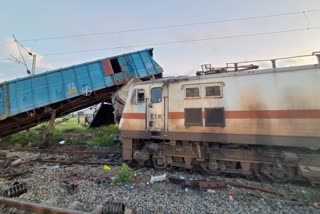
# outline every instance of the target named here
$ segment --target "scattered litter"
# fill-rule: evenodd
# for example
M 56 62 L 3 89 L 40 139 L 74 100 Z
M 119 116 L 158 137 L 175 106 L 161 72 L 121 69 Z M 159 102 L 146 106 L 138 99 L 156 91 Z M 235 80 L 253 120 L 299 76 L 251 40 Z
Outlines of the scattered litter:
M 78 187 L 78 184 L 72 184 L 74 183 L 66 185 L 65 186 L 66 188 L 68 193 L 70 194 L 74 194 L 76 191 Z
M 233 194 L 229 194 L 229 199 L 230 201 L 234 201 L 234 195 Z
M 108 170 L 112 170 L 110 169 L 112 168 L 107 165 L 103 165 L 103 170 L 110 171 Z
M 212 189 L 208 189 L 207 192 L 210 193 L 216 193 L 216 191 Z
M 59 144 L 62 145 L 66 142 L 63 140 L 64 141 L 60 141 Z
M 128 190 L 132 190 L 134 187 L 134 185 L 130 184 L 124 184 L 124 187 Z
M 52 166 L 51 169 L 57 169 L 61 167 L 58 165 L 54 165 L 56 166 Z
M 24 160 L 19 158 L 20 159 L 17 159 L 11 162 L 10 165 L 12 167 L 19 165 L 24 162 Z
M 153 184 L 154 182 L 158 182 L 166 180 L 166 174 L 159 176 L 151 176 L 150 183 Z
M 65 189 L 66 189 L 69 194 L 74 194 L 76 191 L 78 187 L 78 184 L 70 183 L 65 177 L 61 176 L 60 177 L 60 186 Z
M 182 184 L 186 182 L 185 178 L 182 176 L 177 177 L 175 176 L 172 176 L 168 177 L 169 182 L 176 184 Z
M 185 190 L 184 188 L 185 192 L 189 192 L 189 188 L 185 188 Z

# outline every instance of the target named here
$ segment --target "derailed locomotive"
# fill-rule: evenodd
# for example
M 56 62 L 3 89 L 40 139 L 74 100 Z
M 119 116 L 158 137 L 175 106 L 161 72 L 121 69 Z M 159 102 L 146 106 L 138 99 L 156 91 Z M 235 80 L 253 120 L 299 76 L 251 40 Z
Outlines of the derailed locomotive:
M 313 183 L 320 183 L 320 64 L 276 68 L 273 60 L 273 69 L 245 70 L 256 66 L 249 66 L 239 73 L 240 67 L 235 67 L 234 72 L 226 69 L 210 69 L 206 72 L 199 72 L 197 76 L 191 77 L 171 77 L 148 81 L 134 84 L 130 89 L 120 124 L 121 135 L 123 143 L 123 160 L 134 160 L 142 164 L 148 163 L 157 168 L 165 168 L 180 167 L 188 169 L 201 170 L 210 174 L 233 173 L 277 181 L 296 180 L 308 180 Z

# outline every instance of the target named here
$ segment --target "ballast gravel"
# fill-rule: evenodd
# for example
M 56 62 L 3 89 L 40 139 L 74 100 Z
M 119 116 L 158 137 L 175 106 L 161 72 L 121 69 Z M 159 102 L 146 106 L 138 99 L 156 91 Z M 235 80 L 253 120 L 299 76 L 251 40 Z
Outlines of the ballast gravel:
M 231 187 L 216 190 L 206 191 L 195 190 L 181 187 L 180 185 L 171 183 L 167 179 L 163 181 L 152 183 L 150 182 L 151 176 L 158 176 L 162 175 L 182 177 L 188 180 L 193 180 L 207 178 L 199 174 L 182 171 L 175 171 L 157 170 L 150 168 L 141 168 L 133 171 L 134 177 L 134 181 L 133 185 L 123 185 L 117 186 L 112 184 L 111 181 L 115 176 L 119 166 L 110 166 L 111 170 L 106 170 L 101 166 L 75 165 L 61 165 L 36 163 L 32 165 L 26 165 L 31 172 L 15 179 L 14 181 L 23 182 L 27 184 L 28 191 L 14 199 L 65 208 L 71 208 L 81 212 L 90 212 L 100 205 L 104 204 L 108 201 L 120 202 L 125 204 L 126 207 L 132 209 L 134 213 L 216 213 L 320 213 L 320 209 L 306 204 L 287 203 L 277 199 L 274 195 L 253 190 Z M 291 184 L 267 183 L 262 183 L 250 181 L 240 178 L 224 178 L 216 176 L 214 178 L 221 179 L 259 186 L 273 188 L 287 195 L 292 195 L 303 191 L 307 191 L 309 187 Z M 21 152 L 16 152 L 15 155 L 25 159 L 36 154 Z M 5 189 L 11 181 L 0 179 L 0 188 Z M 9 213 L 9 209 L 1 207 L 0 213 Z

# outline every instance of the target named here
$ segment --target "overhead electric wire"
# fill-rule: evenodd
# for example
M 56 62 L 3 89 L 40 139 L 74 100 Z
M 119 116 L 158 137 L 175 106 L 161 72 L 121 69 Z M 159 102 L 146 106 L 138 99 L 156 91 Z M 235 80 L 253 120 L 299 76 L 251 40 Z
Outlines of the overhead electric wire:
M 229 36 L 211 37 L 199 39 L 181 40 L 176 41 L 158 42 L 141 44 L 133 45 L 122 46 L 116 47 L 107 48 L 91 49 L 85 50 L 69 51 L 65 52 L 51 53 L 45 54 L 42 56 L 51 56 L 56 55 L 71 54 L 89 52 L 90 52 L 119 49 L 124 49 L 136 47 L 147 46 L 156 46 L 172 44 L 187 43 L 199 42 L 204 41 L 213 40 L 228 39 L 246 37 L 250 37 L 268 35 L 286 33 L 296 32 L 312 30 L 319 30 L 320 26 L 318 27 L 311 27 L 295 29 L 286 30 L 278 31 L 264 32 L 249 34 L 233 35 Z
M 319 12 L 320 12 L 320 9 L 312 9 L 308 10 L 292 12 L 275 14 L 269 15 L 265 15 L 248 17 L 229 19 L 213 21 L 202 22 L 198 22 L 181 24 L 164 26 L 152 27 L 137 28 L 124 30 L 107 32 L 101 32 L 86 34 L 69 35 L 52 37 L 39 38 L 27 39 L 19 40 L 22 41 L 27 42 L 34 41 L 55 40 L 62 39 L 75 38 L 82 37 L 99 36 L 109 34 L 115 34 L 132 32 L 141 31 L 157 30 L 161 29 L 165 29 L 182 27 L 198 25 L 203 25 L 220 23 L 237 21 L 241 21 L 259 19 L 276 17 L 293 15 L 302 14 L 305 16 L 306 13 Z
M 14 33 L 13 36 L 14 40 L 17 45 L 20 55 L 23 61 L 22 65 L 23 64 L 24 64 L 27 70 L 28 72 L 29 70 L 25 60 L 20 48 L 19 44 L 20 44 L 17 39 L 16 40 Z
M 14 41 L 16 42 L 30 55 L 32 55 L 32 53 L 28 50 L 17 40 Z

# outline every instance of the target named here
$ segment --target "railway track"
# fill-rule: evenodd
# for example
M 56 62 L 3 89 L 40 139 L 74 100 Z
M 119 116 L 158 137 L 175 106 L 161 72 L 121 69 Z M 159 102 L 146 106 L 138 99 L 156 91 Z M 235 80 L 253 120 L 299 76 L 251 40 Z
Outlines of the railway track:
M 42 153 L 53 154 L 81 154 L 100 155 L 117 154 L 121 154 L 121 151 L 110 151 L 92 150 L 81 150 L 63 149 L 64 148 L 56 149 L 48 149 L 30 148 L 26 148 L 8 147 L 0 147 L 1 152 L 2 151 L 6 151 L 15 152 L 15 151 L 20 152 Z
M 67 165 L 71 165 L 75 164 L 80 165 L 105 165 L 114 166 L 122 164 L 121 156 L 121 152 L 116 148 L 113 150 L 79 150 L 79 148 L 73 149 L 73 150 L 69 147 L 64 150 L 64 147 L 49 149 L 27 148 L 5 147 L 0 147 L 0 178 L 4 178 L 10 180 L 28 173 L 32 172 L 32 167 L 29 165 L 33 165 L 36 163 L 44 164 Z M 22 152 L 30 153 L 34 153 L 36 155 L 31 156 L 24 154 L 18 154 Z
M 77 166 L 77 164 L 86 165 L 118 165 L 122 162 L 110 161 L 106 161 L 105 158 L 111 155 L 119 155 L 119 151 L 113 152 L 108 150 L 104 151 L 98 150 L 82 150 L 78 147 L 77 150 L 72 150 L 68 147 L 55 148 L 51 150 L 46 150 L 34 148 L 19 148 L 7 147 L 5 151 L 2 146 L 1 151 L 7 153 L 9 157 L 1 157 L 0 162 L 4 163 L 7 160 L 9 164 L 13 161 L 18 160 L 20 156 L 30 157 L 29 160 L 25 159 L 23 165 L 19 169 L 28 169 L 28 164 L 31 164 L 30 169 L 36 169 L 32 174 L 21 177 L 23 182 L 26 177 L 31 185 L 39 185 L 44 182 L 46 185 L 51 184 L 45 181 L 47 180 L 56 181 L 56 184 L 61 186 L 56 186 L 53 188 L 60 188 L 64 186 L 63 188 L 72 188 L 75 184 L 76 191 L 80 191 L 75 195 L 81 194 L 79 192 L 83 191 L 84 187 L 90 187 L 90 185 L 86 186 L 86 183 L 94 183 L 94 186 L 99 185 L 102 181 L 107 182 L 110 178 L 112 172 L 99 174 L 92 174 L 90 173 L 84 174 L 86 170 L 91 169 L 99 171 L 103 171 L 101 167 L 95 167 Z M 36 213 L 78 213 L 80 212 L 68 208 L 68 204 L 64 205 L 65 208 L 62 208 L 35 203 L 31 201 L 23 201 L 10 198 L 0 198 L 0 203 L 5 204 L 8 211 L 8 208 L 29 211 Z M 226 178 L 225 180 L 219 180 L 219 184 L 212 180 L 208 185 L 208 180 L 201 181 L 198 185 L 200 187 L 209 187 L 214 189 L 217 186 L 221 187 L 221 181 L 224 185 L 223 189 L 229 188 L 226 186 L 233 186 L 236 188 L 241 188 L 250 189 L 252 186 L 242 184 L 239 186 L 237 182 L 230 182 L 230 178 Z M 275 189 L 269 189 L 259 185 L 253 186 L 257 191 L 273 194 Z M 43 175 L 44 179 L 45 180 L 41 181 L 42 169 L 39 175 L 39 170 L 34 168 L 34 166 L 42 167 L 41 163 L 45 164 L 44 171 L 49 172 L 49 174 Z M 108 185 L 104 184 L 103 188 L 105 188 L 104 192 L 96 192 L 100 195 L 113 190 Z M 305 206 L 305 203 L 301 202 L 293 202 L 303 206 Z M 54 167 L 58 165 L 69 165 L 66 167 Z M 97 213 L 103 213 L 101 210 L 103 205 L 99 205 L 100 212 Z M 106 202 L 99 200 L 98 205 Z M 90 207 L 90 209 L 94 210 L 96 205 Z M 25 200 L 27 197 L 23 196 L 20 199 Z M 77 169 L 76 172 L 69 170 L 72 169 Z M 13 179 L 7 176 L 6 180 Z M 35 163 L 40 163 L 40 165 L 32 165 Z M 13 166 L 18 168 L 20 164 Z M 93 211 L 89 211 L 86 213 L 93 213 Z M 31 181 L 35 179 L 41 179 L 34 181 Z M 36 190 L 30 189 L 30 192 Z M 71 195 L 75 193 L 66 193 Z M 143 172 L 140 176 L 144 176 Z M 50 175 L 52 178 L 46 177 Z M 117 201 L 121 201 L 119 197 Z M 21 180 L 14 178 L 14 180 Z M 38 192 L 40 189 L 36 188 Z M 78 170 L 81 169 L 87 169 L 85 170 Z

